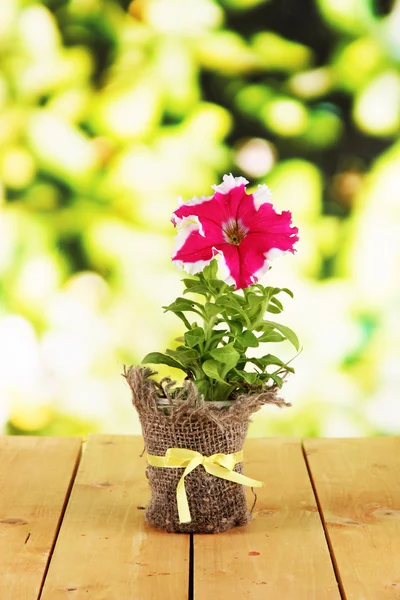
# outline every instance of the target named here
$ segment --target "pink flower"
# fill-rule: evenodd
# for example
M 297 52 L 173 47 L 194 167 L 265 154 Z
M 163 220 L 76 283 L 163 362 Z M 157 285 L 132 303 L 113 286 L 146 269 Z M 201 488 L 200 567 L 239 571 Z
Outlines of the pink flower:
M 224 279 L 230 284 L 234 283 L 237 289 L 245 288 L 257 282 L 270 267 L 269 262 L 274 256 L 283 252 L 295 252 L 293 246 L 298 240 L 298 228 L 291 226 L 291 211 L 285 211 L 280 214 L 275 211 L 271 203 L 271 193 L 266 185 L 260 185 L 254 194 L 246 194 L 247 180 L 242 177 L 234 178 L 231 174 L 223 176 L 223 183 L 213 187 L 215 194 L 210 197 L 195 198 L 183 204 L 173 213 L 172 222 L 178 229 L 175 252 L 172 259 L 175 264 L 184 268 L 191 274 L 200 272 L 218 253 L 225 272 Z

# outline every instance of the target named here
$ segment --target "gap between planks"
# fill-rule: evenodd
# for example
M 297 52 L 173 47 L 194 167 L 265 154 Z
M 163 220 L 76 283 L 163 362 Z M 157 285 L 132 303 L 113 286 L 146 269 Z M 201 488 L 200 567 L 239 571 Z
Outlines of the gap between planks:
M 337 583 L 338 587 L 342 600 L 346 600 L 346 595 L 342 583 L 338 567 L 333 550 L 323 514 L 322 508 L 320 503 L 315 485 L 309 463 L 305 448 L 302 441 L 302 450 L 310 481 L 313 491 L 315 501 L 318 508 L 322 528 L 323 528 L 327 545 L 329 549 L 332 565 Z
M 245 475 L 264 481 L 265 485 L 257 490 L 258 497 L 252 522 L 246 526 L 236 528 L 223 534 L 205 535 L 195 534 L 194 539 L 194 600 L 207 600 L 211 597 L 238 600 L 248 597 L 254 600 L 340 600 L 340 594 L 314 495 L 302 452 L 300 440 L 293 438 L 248 439 L 245 444 Z
M 64 502 L 61 510 L 60 517 L 57 524 L 54 539 L 50 549 L 49 556 L 45 568 L 39 591 L 38 600 L 41 600 L 42 592 L 48 571 L 52 558 L 59 534 L 64 516 L 69 500 L 79 465 L 80 460 L 82 455 L 82 445 L 80 451 L 75 464 L 71 475 L 71 479 L 66 493 Z M 25 544 L 28 543 L 31 533 L 29 533 L 25 542 Z
M 188 596 L 188 600 L 194 600 L 194 534 L 190 534 L 190 541 L 189 564 L 189 575 Z
M 164 533 L 149 527 L 145 524 L 143 510 L 149 499 L 148 485 L 145 476 L 146 458 L 139 456 L 144 446 L 141 437 L 117 435 L 90 435 L 79 467 L 43 589 L 41 600 L 65 600 L 67 590 L 73 592 L 73 600 L 102 599 L 121 600 L 187 600 L 189 585 L 190 536 Z
M 361 598 L 365 600 L 398 600 L 400 596 L 400 479 L 400 436 L 378 436 L 373 438 L 319 438 L 305 439 L 303 443 L 331 550 L 345 598 Z
M 0 564 L 1 571 L 0 584 L 0 600 L 37 600 L 42 586 L 75 471 L 78 463 L 81 449 L 81 440 L 77 438 L 58 438 L 26 436 L 1 436 L 0 441 Z

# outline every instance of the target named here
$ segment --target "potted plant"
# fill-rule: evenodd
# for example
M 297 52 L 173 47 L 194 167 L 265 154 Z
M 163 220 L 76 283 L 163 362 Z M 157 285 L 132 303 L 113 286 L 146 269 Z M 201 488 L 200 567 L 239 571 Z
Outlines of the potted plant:
M 267 313 L 280 313 L 283 309 L 281 295 L 293 296 L 289 289 L 263 285 L 258 281 L 270 268 L 270 261 L 279 253 L 294 253 L 298 230 L 292 226 L 290 211 L 278 213 L 273 209 L 269 188 L 262 184 L 252 195 L 246 192 L 245 178 L 225 175 L 222 183 L 214 188 L 214 195 L 183 202 L 173 214 L 172 221 L 177 230 L 176 245 L 172 260 L 190 274 L 183 279 L 184 294 L 164 309 L 173 313 L 183 322 L 184 330 L 176 348 L 148 354 L 142 364 L 163 364 L 183 371 L 185 380 L 179 385 L 167 377 L 158 382 L 151 367 L 135 366 L 124 371 L 141 422 L 148 464 L 146 472 L 151 488 L 151 500 L 145 514 L 148 523 L 161 529 L 173 532 L 221 532 L 248 522 L 250 518 L 244 486 L 256 487 L 263 484 L 243 475 L 243 447 L 250 416 L 264 404 L 289 405 L 277 395 L 287 374 L 294 372 L 291 366 L 270 352 L 271 345 L 287 340 L 298 350 L 299 344 L 296 334 L 289 328 L 266 317 Z

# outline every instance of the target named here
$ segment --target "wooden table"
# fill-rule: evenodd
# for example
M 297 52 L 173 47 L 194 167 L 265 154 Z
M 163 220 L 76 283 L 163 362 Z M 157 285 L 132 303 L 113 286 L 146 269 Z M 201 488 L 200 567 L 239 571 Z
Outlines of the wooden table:
M 143 512 L 149 496 L 144 474 L 145 458 L 140 456 L 143 446 L 141 438 L 131 436 L 91 435 L 81 454 L 82 441 L 76 438 L 0 437 L 0 600 L 184 600 L 257 599 L 286 600 L 361 600 L 400 599 L 400 436 L 356 439 L 307 439 L 302 442 L 293 438 L 250 439 L 246 444 L 246 474 L 266 482 L 259 491 L 254 517 L 250 525 L 217 535 L 196 535 L 168 534 L 146 527 Z

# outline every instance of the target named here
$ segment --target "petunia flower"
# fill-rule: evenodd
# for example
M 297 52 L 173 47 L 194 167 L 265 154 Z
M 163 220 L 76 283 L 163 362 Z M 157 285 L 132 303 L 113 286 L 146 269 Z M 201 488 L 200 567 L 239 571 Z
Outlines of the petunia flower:
M 200 272 L 216 255 L 220 255 L 220 264 L 223 268 L 225 280 L 230 284 L 234 283 L 237 289 L 245 288 L 257 282 L 270 267 L 270 262 L 277 254 L 289 252 L 294 253 L 294 245 L 298 240 L 298 227 L 291 227 L 291 211 L 277 213 L 271 203 L 271 193 L 266 185 L 260 185 L 253 194 L 246 194 L 247 179 L 240 177 L 234 177 L 230 174 L 223 177 L 223 182 L 219 185 L 212 186 L 215 191 L 214 196 L 197 198 L 184 202 L 173 214 L 171 221 L 178 229 L 175 252 L 172 259 L 174 263 L 192 274 Z

